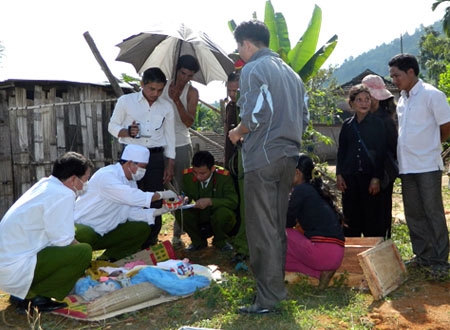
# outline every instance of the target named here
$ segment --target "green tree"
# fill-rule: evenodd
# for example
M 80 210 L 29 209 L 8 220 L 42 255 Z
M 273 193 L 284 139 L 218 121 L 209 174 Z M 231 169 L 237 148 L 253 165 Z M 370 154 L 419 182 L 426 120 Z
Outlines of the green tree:
M 327 69 L 320 69 L 306 84 L 308 99 L 308 106 L 310 114 L 310 120 L 316 124 L 325 124 L 330 125 L 343 122 L 342 121 L 339 114 L 342 114 L 342 110 L 338 108 L 337 104 L 343 93 L 339 94 L 340 88 L 335 78 L 333 78 L 333 73 L 336 67 L 331 66 Z
M 450 102 L 450 64 L 448 63 L 447 62 L 446 69 L 443 73 L 440 74 L 438 88 L 446 94 L 447 96 L 448 101 Z
M 223 126 L 221 118 L 220 113 L 217 112 L 199 103 L 197 107 L 196 117 L 193 126 L 192 124 L 192 129 L 199 131 L 213 131 L 219 134 L 224 134 Z
M 446 94 L 448 102 L 450 103 L 450 63 L 447 63 L 446 68 L 444 72 L 440 74 L 439 79 L 438 88 Z M 443 146 L 444 152 L 442 153 L 444 160 L 446 157 L 447 159 L 450 154 L 450 138 L 442 144 Z
M 425 28 L 425 33 L 421 38 L 419 44 L 420 50 L 419 63 L 422 69 L 426 70 L 426 76 L 432 85 L 438 85 L 440 74 L 446 71 L 446 66 L 450 61 L 450 39 L 436 31 L 431 26 Z
M 310 121 L 308 126 L 302 137 L 302 151 L 307 153 L 311 156 L 315 158 L 316 161 L 320 161 L 314 154 L 314 146 L 319 142 L 328 145 L 333 144 L 333 140 L 329 137 L 322 134 L 313 127 L 313 124 L 321 124 L 330 125 L 342 122 L 340 115 L 343 112 L 337 106 L 340 96 L 339 92 L 340 90 L 336 80 L 332 78 L 335 67 L 330 66 L 328 69 L 320 69 L 306 84 L 308 99 L 308 105 L 310 116 Z
M 331 54 L 336 46 L 338 41 L 338 36 L 334 35 L 326 44 L 316 51 L 322 20 L 322 13 L 321 8 L 316 5 L 313 12 L 310 22 L 306 30 L 293 49 L 291 49 L 286 21 L 283 14 L 275 11 L 270 0 L 266 0 L 264 21 L 270 32 L 270 41 L 269 48 L 278 53 L 283 60 L 296 72 L 298 73 L 304 82 L 310 80 L 318 71 Z M 236 27 L 235 20 L 228 21 L 229 29 L 233 32 Z

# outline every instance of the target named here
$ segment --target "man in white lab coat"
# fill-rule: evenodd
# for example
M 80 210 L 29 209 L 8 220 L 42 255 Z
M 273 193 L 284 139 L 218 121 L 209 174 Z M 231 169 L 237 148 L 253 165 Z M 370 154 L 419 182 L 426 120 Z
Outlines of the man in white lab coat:
M 89 243 L 94 250 L 106 249 L 100 259 L 113 261 L 126 257 L 140 250 L 141 246 L 151 233 L 151 226 L 155 221 L 155 217 L 167 212 L 167 208 L 163 207 L 159 209 L 150 208 L 151 203 L 158 200 L 176 198 L 177 196 L 173 191 L 145 192 L 139 189 L 136 182 L 140 180 L 146 173 L 146 167 L 150 157 L 148 148 L 134 144 L 130 144 L 125 147 L 119 163 L 103 167 L 96 172 L 89 181 L 87 192 L 77 199 L 75 207 L 76 239 L 81 242 Z
M 74 152 L 69 152 L 55 161 L 51 175 L 40 180 L 19 198 L 6 213 L 0 223 L 0 290 L 10 294 L 10 302 L 17 305 L 19 311 L 24 312 L 30 304 L 32 309 L 37 308 L 41 313 L 65 307 L 65 303 L 57 301 L 64 299 L 89 266 L 92 258 L 92 248 L 87 244 L 80 243 L 75 240 L 74 223 L 74 207 L 76 196 L 82 194 L 93 167 L 92 163 L 82 155 Z

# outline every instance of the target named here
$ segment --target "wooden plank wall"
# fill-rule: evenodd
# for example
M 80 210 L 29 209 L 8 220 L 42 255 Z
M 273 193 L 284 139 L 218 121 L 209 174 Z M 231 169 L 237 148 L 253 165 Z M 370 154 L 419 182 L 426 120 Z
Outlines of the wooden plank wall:
M 9 126 L 8 105 L 7 95 L 5 91 L 0 90 L 0 162 L 0 216 L 4 213 L 14 201 L 13 184 L 13 176 L 11 162 L 11 142 Z
M 116 139 L 111 136 L 107 129 L 108 123 L 115 105 L 114 96 L 102 86 L 80 84 L 48 87 L 37 84 L 33 86 L 15 86 L 8 88 L 0 89 L 0 167 L 0 220 L 12 204 L 28 189 L 41 178 L 51 174 L 52 165 L 54 160 L 68 151 L 75 151 L 81 153 L 93 161 L 95 167 L 99 168 L 117 161 L 120 147 Z M 98 102 L 78 102 L 97 100 Z M 67 103 L 64 105 L 56 105 L 59 103 Z M 72 102 L 77 104 L 66 104 Z

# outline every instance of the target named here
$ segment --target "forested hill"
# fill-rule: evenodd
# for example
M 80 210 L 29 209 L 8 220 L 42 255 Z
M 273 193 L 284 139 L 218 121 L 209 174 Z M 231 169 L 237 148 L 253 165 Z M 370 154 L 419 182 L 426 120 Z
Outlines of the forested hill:
M 344 84 L 367 69 L 368 69 L 382 76 L 386 77 L 389 75 L 388 68 L 388 62 L 392 57 L 401 52 L 401 47 L 400 36 L 396 39 L 387 44 L 385 43 L 360 55 L 355 58 L 346 59 L 342 65 L 335 70 L 334 75 L 339 84 Z M 419 44 L 421 36 L 425 33 L 425 28 L 422 24 L 412 35 L 406 34 L 402 36 L 403 42 L 403 52 L 412 54 L 418 56 L 420 52 L 419 49 Z M 442 23 L 439 21 L 433 24 L 433 29 L 442 33 Z

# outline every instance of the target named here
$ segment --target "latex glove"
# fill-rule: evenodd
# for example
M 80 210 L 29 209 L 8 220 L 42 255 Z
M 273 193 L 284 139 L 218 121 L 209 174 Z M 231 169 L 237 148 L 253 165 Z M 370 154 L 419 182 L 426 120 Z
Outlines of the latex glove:
M 165 206 L 160 207 L 162 208 L 156 209 L 153 211 L 153 215 L 154 217 L 161 216 L 161 215 L 169 212 L 172 210 L 170 210 Z
M 161 199 L 167 200 L 174 199 L 172 200 L 177 200 L 178 198 L 177 194 L 171 190 L 167 190 L 163 191 L 157 191 L 157 192 L 161 197 Z

